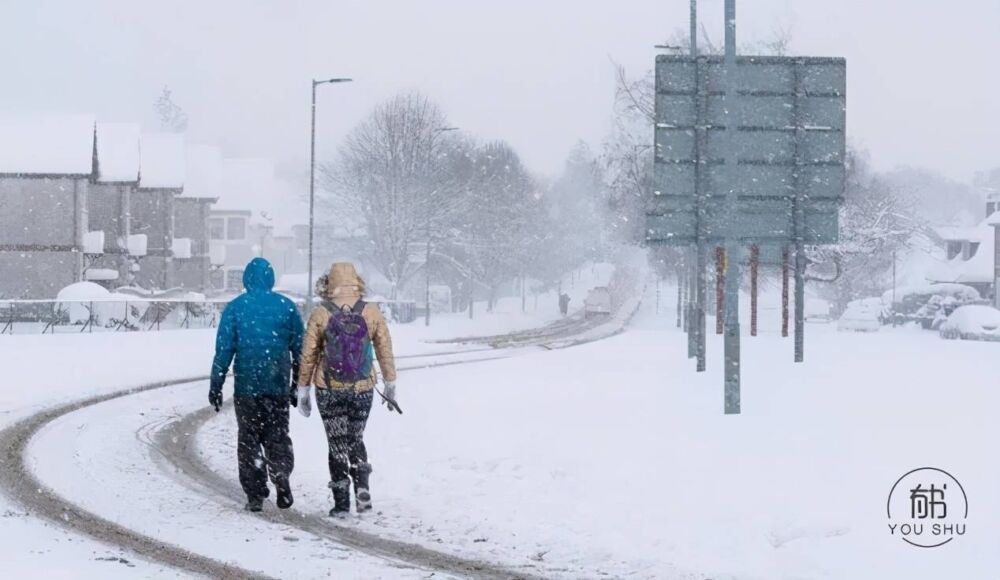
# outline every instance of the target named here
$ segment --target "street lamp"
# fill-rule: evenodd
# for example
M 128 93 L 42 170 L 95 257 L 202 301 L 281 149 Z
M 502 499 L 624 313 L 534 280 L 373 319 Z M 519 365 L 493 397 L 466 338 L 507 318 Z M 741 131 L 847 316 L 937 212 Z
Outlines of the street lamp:
M 430 301 L 430 275 L 431 239 L 431 230 L 430 207 L 428 204 L 426 215 L 426 251 L 424 268 L 425 270 L 425 327 L 430 325 L 431 304 Z M 431 141 L 431 147 L 433 150 L 433 139 L 442 132 L 457 131 L 459 127 L 440 127 L 432 130 Z
M 314 190 L 315 156 L 316 98 L 316 89 L 318 85 L 326 84 L 352 82 L 351 78 L 334 78 L 325 80 L 312 80 L 311 123 L 311 149 L 310 172 L 309 211 L 308 244 L 308 276 L 306 292 L 307 299 L 306 306 L 307 313 L 311 309 L 313 301 L 313 264 L 314 242 L 314 213 L 315 199 Z

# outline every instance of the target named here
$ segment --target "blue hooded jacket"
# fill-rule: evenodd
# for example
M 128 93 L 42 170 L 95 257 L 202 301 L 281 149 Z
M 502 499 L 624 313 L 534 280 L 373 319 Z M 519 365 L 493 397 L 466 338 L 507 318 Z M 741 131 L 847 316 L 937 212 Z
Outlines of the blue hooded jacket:
M 298 370 L 303 334 L 303 324 L 294 302 L 272 291 L 275 279 L 274 272 L 269 262 L 262 258 L 254 258 L 245 269 L 243 279 L 245 292 L 227 305 L 222 315 L 217 334 L 215 356 L 211 373 L 211 389 L 221 391 L 228 370 L 234 358 L 235 396 L 288 396 L 292 384 L 291 380 Z

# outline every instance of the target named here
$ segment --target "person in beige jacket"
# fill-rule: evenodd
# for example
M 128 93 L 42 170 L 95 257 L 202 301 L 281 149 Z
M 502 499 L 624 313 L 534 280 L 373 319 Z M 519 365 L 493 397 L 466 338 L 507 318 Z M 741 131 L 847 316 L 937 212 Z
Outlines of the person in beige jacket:
M 329 450 L 330 487 L 334 498 L 334 506 L 329 515 L 336 516 L 348 513 L 350 508 L 350 481 L 354 483 L 356 509 L 360 513 L 371 509 L 369 478 L 371 468 L 363 438 L 364 431 L 371 408 L 377 376 L 372 359 L 377 358 L 384 383 L 384 400 L 396 402 L 395 386 L 396 372 L 391 339 L 386 321 L 377 305 L 363 302 L 365 284 L 352 263 L 333 263 L 328 275 L 322 303 L 311 312 L 303 341 L 297 391 L 299 412 L 307 417 L 311 414 L 310 393 L 312 386 L 316 386 L 316 402 L 327 435 Z M 327 358 L 340 355 L 336 349 L 342 333 L 354 330 L 363 333 L 366 328 L 368 335 L 362 338 L 361 360 L 360 375 L 348 380 L 344 378 L 344 363 Z

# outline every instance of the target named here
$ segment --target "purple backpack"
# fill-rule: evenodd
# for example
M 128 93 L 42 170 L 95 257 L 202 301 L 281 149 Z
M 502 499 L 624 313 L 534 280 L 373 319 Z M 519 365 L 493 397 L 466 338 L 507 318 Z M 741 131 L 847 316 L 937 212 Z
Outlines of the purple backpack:
M 367 304 L 359 299 L 354 308 L 342 309 L 331 303 L 324 301 L 323 305 L 331 314 L 326 330 L 324 379 L 328 377 L 340 383 L 354 383 L 369 379 L 372 373 L 374 354 L 367 324 L 361 313 Z

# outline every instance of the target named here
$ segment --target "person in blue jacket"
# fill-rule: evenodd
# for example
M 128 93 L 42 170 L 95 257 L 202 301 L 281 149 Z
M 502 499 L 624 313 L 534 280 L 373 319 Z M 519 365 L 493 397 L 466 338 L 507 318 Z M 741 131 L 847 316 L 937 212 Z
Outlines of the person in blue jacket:
M 254 258 L 245 269 L 243 277 L 245 292 L 228 304 L 223 312 L 217 334 L 215 355 L 211 372 L 209 401 L 218 413 L 222 405 L 222 390 L 230 365 L 234 362 L 234 403 L 238 425 L 238 462 L 240 483 L 247 496 L 246 509 L 254 512 L 261 511 L 264 499 L 269 495 L 267 480 L 269 473 L 277 493 L 276 505 L 285 510 L 293 504 L 289 478 L 294 466 L 293 448 L 289 433 L 289 404 L 296 404 L 295 390 L 303 335 L 303 323 L 295 305 L 291 300 L 272 291 L 275 275 L 270 263 L 262 258 Z

